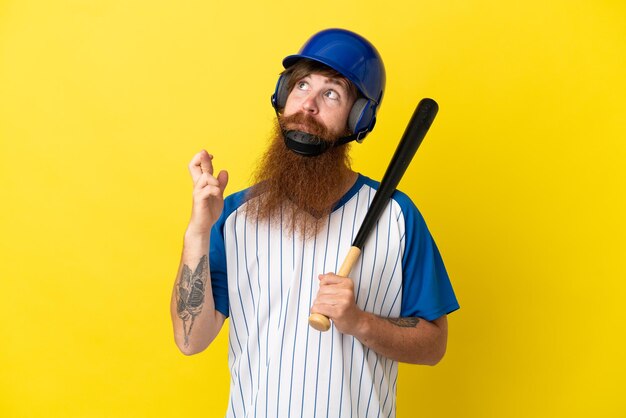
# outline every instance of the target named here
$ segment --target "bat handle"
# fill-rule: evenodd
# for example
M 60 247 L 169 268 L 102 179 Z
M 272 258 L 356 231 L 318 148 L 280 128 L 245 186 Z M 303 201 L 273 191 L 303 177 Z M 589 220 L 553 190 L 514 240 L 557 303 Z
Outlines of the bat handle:
M 346 257 L 337 274 L 343 277 L 348 277 L 361 252 L 360 248 L 352 246 L 349 251 Z M 310 326 L 319 331 L 324 332 L 330 329 L 330 322 L 329 318 L 321 314 L 317 313 L 314 313 L 309 316 L 308 320 Z
M 321 332 L 329 331 L 330 327 L 330 319 L 322 314 L 316 313 L 311 313 L 308 319 L 309 325 L 313 328 Z

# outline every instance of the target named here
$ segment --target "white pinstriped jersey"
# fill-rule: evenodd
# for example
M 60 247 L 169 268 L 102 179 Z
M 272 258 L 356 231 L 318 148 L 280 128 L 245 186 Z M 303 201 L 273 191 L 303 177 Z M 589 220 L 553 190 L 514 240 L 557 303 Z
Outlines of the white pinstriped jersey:
M 370 350 L 353 337 L 339 333 L 333 326 L 329 332 L 321 333 L 308 326 L 309 309 L 318 292 L 318 274 L 338 270 L 360 226 L 379 183 L 360 175 L 357 182 L 333 210 L 325 227 L 314 238 L 304 240 L 293 234 L 282 233 L 280 226 L 249 220 L 242 209 L 246 202 L 246 190 L 228 197 L 221 217 L 211 235 L 210 264 L 214 297 L 217 309 L 229 317 L 229 364 L 231 380 L 227 417 L 395 417 L 395 396 L 397 377 L 397 363 Z M 356 302 L 360 308 L 384 317 L 418 316 L 430 321 L 459 308 L 439 253 L 420 214 L 406 195 L 396 191 L 366 242 L 360 258 L 351 273 L 355 286 Z

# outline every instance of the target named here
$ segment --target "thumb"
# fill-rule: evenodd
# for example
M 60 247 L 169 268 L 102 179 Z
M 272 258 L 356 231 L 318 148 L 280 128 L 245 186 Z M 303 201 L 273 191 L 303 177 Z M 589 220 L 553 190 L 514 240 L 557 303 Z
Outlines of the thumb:
M 223 194 L 226 187 L 228 183 L 229 175 L 228 177 L 228 172 L 225 170 L 221 170 L 218 175 L 217 179 L 219 183 L 219 187 L 222 193 Z

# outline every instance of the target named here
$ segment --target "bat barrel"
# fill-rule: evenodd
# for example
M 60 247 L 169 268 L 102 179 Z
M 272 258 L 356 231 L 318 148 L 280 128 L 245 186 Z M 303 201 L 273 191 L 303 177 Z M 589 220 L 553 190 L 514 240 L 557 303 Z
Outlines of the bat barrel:
M 377 221 L 388 202 L 430 127 L 438 111 L 438 104 L 432 99 L 424 98 L 418 104 L 385 173 L 366 216 L 352 245 L 361 250 L 369 233 Z

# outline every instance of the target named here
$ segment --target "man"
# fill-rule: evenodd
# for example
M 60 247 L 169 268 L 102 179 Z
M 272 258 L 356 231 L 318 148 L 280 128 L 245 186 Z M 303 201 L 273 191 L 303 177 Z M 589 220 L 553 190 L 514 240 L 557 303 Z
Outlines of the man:
M 438 250 L 419 212 L 407 196 L 397 191 L 381 216 L 349 278 L 329 273 L 337 271 L 349 248 L 379 183 L 350 170 L 347 142 L 362 138 L 373 129 L 385 86 L 385 71 L 377 50 L 363 37 L 345 30 L 333 29 L 314 34 L 297 54 L 287 57 L 272 100 L 278 116 L 273 140 L 257 170 L 255 186 L 222 199 L 229 175 L 224 171 L 214 176 L 211 156 L 205 150 L 194 156 L 189 166 L 194 183 L 192 216 L 185 234 L 181 265 L 174 287 L 171 308 L 176 343 L 184 354 L 195 354 L 207 348 L 229 316 L 229 365 L 231 372 L 230 398 L 227 416 L 294 417 L 315 416 L 384 417 L 395 416 L 395 390 L 398 362 L 435 365 L 445 353 L 447 337 L 447 314 L 459 308 Z M 307 325 L 308 313 L 320 313 L 333 320 L 329 332 L 318 332 Z

